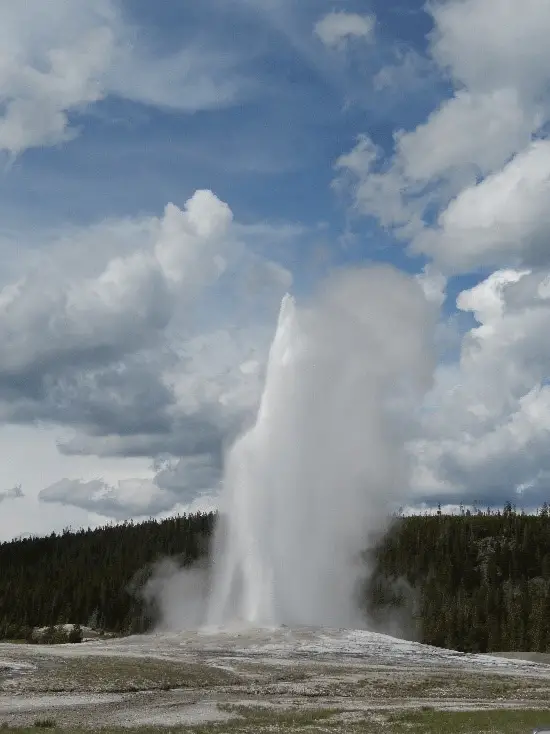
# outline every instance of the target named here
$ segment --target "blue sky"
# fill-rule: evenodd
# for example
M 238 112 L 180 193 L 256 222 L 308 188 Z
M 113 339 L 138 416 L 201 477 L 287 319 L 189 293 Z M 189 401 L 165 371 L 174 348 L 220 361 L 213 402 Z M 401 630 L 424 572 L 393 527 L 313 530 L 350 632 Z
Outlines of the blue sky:
M 332 9 L 331 3 L 305 3 L 297 8 L 288 3 L 267 3 L 264 9 L 247 2 L 219 3 L 210 0 L 192 9 L 178 2 L 167 2 L 156 8 L 141 1 L 121 4 L 126 23 L 136 27 L 135 36 L 162 59 L 193 44 L 216 50 L 222 70 L 225 56 L 232 59 L 243 85 L 232 102 L 184 113 L 172 107 L 131 100 L 111 94 L 91 106 L 69 112 L 70 125 L 79 132 L 75 139 L 55 146 L 31 148 L 14 161 L 0 180 L 0 211 L 4 228 L 60 228 L 68 223 L 87 226 L 105 218 L 159 213 L 167 201 L 184 202 L 198 189 L 209 188 L 230 205 L 239 222 L 295 223 L 322 232 L 308 245 L 329 250 L 331 264 L 384 259 L 410 270 L 418 269 L 418 261 L 405 256 L 376 224 L 352 216 L 345 199 L 331 189 L 334 162 L 367 129 L 376 143 L 391 153 L 394 129 L 413 129 L 444 91 L 447 83 L 428 64 L 419 71 L 412 105 L 405 86 L 374 91 L 372 79 L 407 52 L 421 53 L 432 23 L 419 2 L 413 7 L 355 4 L 361 13 L 376 12 L 376 42 L 350 44 L 348 49 L 329 52 L 311 31 L 324 9 Z M 318 255 L 302 245 L 297 257 L 295 247 L 285 255 L 297 277 Z M 346 3 L 346 12 L 354 12 L 353 3 Z M 348 234 L 346 247 L 339 240 Z
M 45 17 L 37 0 L 21 6 L 1 0 L 3 58 L 0 62 L 0 251 L 3 261 L 0 297 L 0 330 L 7 346 L 0 372 L 0 449 L 6 458 L 0 479 L 0 535 L 170 512 L 214 504 L 223 448 L 255 411 L 278 302 L 285 289 L 307 295 L 331 270 L 383 261 L 417 277 L 440 314 L 435 340 L 438 363 L 417 436 L 411 442 L 411 503 L 467 503 L 470 497 L 497 504 L 512 496 L 533 507 L 547 497 L 546 383 L 550 357 L 539 343 L 550 321 L 545 295 L 548 180 L 546 134 L 549 119 L 546 33 L 550 28 L 550 14 L 539 0 L 506 1 L 497 15 L 490 0 L 387 1 L 317 0 L 204 0 L 200 3 L 138 0 L 53 0 Z M 143 436 L 124 415 L 141 399 L 167 433 Z M 115 301 L 97 295 L 103 272 L 119 281 Z M 31 445 L 44 470 L 29 468 L 14 446 Z M 170 456 L 170 481 L 154 469 L 164 455 Z M 191 390 L 195 423 L 186 423 Z M 107 409 L 105 389 L 121 413 Z M 197 449 L 196 430 L 206 438 Z
M 215 189 L 224 200 L 231 199 L 233 211 L 240 220 L 274 219 L 304 221 L 311 225 L 327 219 L 341 230 L 347 212 L 330 192 L 333 162 L 367 128 L 377 143 L 391 149 L 394 128 L 412 128 L 433 105 L 435 78 L 423 86 L 421 78 L 414 106 L 405 97 L 406 89 L 372 92 L 372 75 L 396 58 L 392 38 L 396 32 L 403 46 L 423 48 L 425 31 L 432 25 L 419 4 L 415 14 L 396 7 L 377 16 L 377 44 L 347 53 L 327 53 L 321 42 L 305 34 L 330 3 L 305 3 L 297 10 L 271 3 L 272 13 L 243 2 L 221 4 L 208 0 L 190 12 L 187 4 L 168 2 L 154 8 L 148 3 L 135 2 L 122 4 L 129 22 L 138 24 L 140 39 L 161 56 L 177 53 L 188 43 L 205 44 L 216 49 L 222 69 L 226 54 L 237 65 L 236 74 L 244 77 L 232 103 L 183 115 L 178 110 L 110 95 L 90 108 L 70 112 L 71 122 L 80 131 L 76 139 L 60 146 L 27 150 L 2 180 L 3 220 L 27 220 L 30 211 L 39 223 L 90 222 L 100 217 L 158 211 L 169 198 L 185 199 L 201 186 Z

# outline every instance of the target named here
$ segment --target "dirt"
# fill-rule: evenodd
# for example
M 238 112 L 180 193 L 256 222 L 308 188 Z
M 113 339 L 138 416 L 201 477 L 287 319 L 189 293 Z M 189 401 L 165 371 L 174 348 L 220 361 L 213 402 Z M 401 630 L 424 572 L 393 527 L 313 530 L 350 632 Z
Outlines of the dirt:
M 542 664 L 547 660 L 533 661 L 491 656 L 463 655 L 364 631 L 315 629 L 238 630 L 230 633 L 217 631 L 149 635 L 56 646 L 0 644 L 0 724 L 31 726 L 37 719 L 52 719 L 58 726 L 83 727 L 190 726 L 211 722 L 229 722 L 259 711 L 258 705 L 280 716 L 293 712 L 308 721 L 308 716 L 340 717 L 341 722 L 354 721 L 377 712 L 430 708 L 453 711 L 504 708 L 544 708 L 550 705 L 550 665 Z

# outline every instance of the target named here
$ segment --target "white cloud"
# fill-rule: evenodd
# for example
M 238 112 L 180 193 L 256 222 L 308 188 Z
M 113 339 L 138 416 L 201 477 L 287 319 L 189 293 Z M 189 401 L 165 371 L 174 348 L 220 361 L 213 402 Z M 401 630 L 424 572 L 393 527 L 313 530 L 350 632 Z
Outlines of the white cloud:
M 342 176 L 334 181 L 334 187 L 340 189 L 349 181 L 353 188 L 355 208 L 360 212 L 375 217 L 383 227 L 394 227 L 401 226 L 409 236 L 423 226 L 420 216 L 424 207 L 413 201 L 406 201 L 404 194 L 404 181 L 402 173 L 395 167 L 387 171 L 378 171 L 382 152 L 367 135 L 360 135 L 356 145 L 351 151 L 340 156 L 335 163 L 335 168 Z
M 550 347 L 542 335 L 550 330 L 550 271 L 508 271 L 496 271 L 476 286 L 460 294 L 457 304 L 460 309 L 472 312 L 479 323 L 463 337 L 459 364 L 439 367 L 435 386 L 426 406 L 422 437 L 411 447 L 418 460 L 415 483 L 419 492 L 425 496 L 452 495 L 458 502 L 479 499 L 498 501 L 512 497 L 518 487 L 522 488 L 525 501 L 535 505 L 543 500 L 549 488 L 548 447 L 550 443 L 550 392 L 546 382 L 550 373 Z
M 483 175 L 502 165 L 514 152 L 528 143 L 532 132 L 537 127 L 537 120 L 527 116 L 514 89 L 498 89 L 481 94 L 460 90 L 429 117 L 426 123 L 419 125 L 413 132 L 399 133 L 396 137 L 396 154 L 402 167 L 404 178 L 412 183 L 429 181 L 453 175 L 459 169 L 470 169 Z
M 334 11 L 326 15 L 315 24 L 314 32 L 325 45 L 329 47 L 336 47 L 353 38 L 371 39 L 374 33 L 375 25 L 375 19 L 373 15 L 364 15 L 343 11 Z
M 31 147 L 55 145 L 71 139 L 78 134 L 78 126 L 73 119 L 90 105 L 112 94 L 147 104 L 173 108 L 185 112 L 214 108 L 232 103 L 246 84 L 235 70 L 236 61 L 231 55 L 193 44 L 162 57 L 153 52 L 121 11 L 117 0 L 98 0 L 92 4 L 84 0 L 49 0 L 47 13 L 41 0 L 29 0 L 23 4 L 1 0 L 0 58 L 0 148 L 14 157 Z
M 120 520 L 130 517 L 142 517 L 153 516 L 173 508 L 177 503 L 177 499 L 171 492 L 160 489 L 153 481 L 145 479 L 127 479 L 119 481 L 115 486 L 110 485 L 101 480 L 86 481 L 63 479 L 43 489 L 39 494 L 39 499 L 43 502 L 70 505 L 94 512 L 100 515 Z
M 50 50 L 45 55 L 44 62 L 48 67 L 46 72 L 30 64 L 21 63 L 16 53 L 10 59 L 5 49 L 0 58 L 0 75 L 3 81 L 2 90 L 0 98 L 5 105 L 5 111 L 0 120 L 0 147 L 14 155 L 28 148 L 43 145 L 51 145 L 69 140 L 77 134 L 76 128 L 69 126 L 69 114 L 97 101 L 103 96 L 100 81 L 103 69 L 112 53 L 113 38 L 108 28 L 99 28 L 90 31 L 74 45 Z
M 500 502 L 517 495 L 519 501 L 533 505 L 547 498 L 550 482 L 548 460 L 550 440 L 549 407 L 550 348 L 544 336 L 550 329 L 548 243 L 550 239 L 550 143 L 545 137 L 550 117 L 550 88 L 548 84 L 550 5 L 539 0 L 503 0 L 496 9 L 492 0 L 451 0 L 427 5 L 435 24 L 429 40 L 432 58 L 454 86 L 454 92 L 415 128 L 394 133 L 394 152 L 387 159 L 367 135 L 360 138 L 355 148 L 338 159 L 336 166 L 343 183 L 351 183 L 356 210 L 375 218 L 408 245 L 411 254 L 427 256 L 429 265 L 419 279 L 429 298 L 442 300 L 447 277 L 496 268 L 477 285 L 458 294 L 458 313 L 475 318 L 477 325 L 468 327 L 458 344 L 459 360 L 439 365 L 435 385 L 425 404 L 421 433 L 410 446 L 417 463 L 413 483 L 419 496 L 467 502 L 477 499 Z
M 426 122 L 409 132 L 401 131 L 395 134 L 395 153 L 389 166 L 382 164 L 381 153 L 366 136 L 361 137 L 352 151 L 339 157 L 335 167 L 351 180 L 357 208 L 366 214 L 376 217 L 383 226 L 393 227 L 400 238 L 413 241 L 413 246 L 417 251 L 423 248 L 415 241 L 427 227 L 424 214 L 431 207 L 444 205 L 468 186 L 475 184 L 477 178 L 499 171 L 515 152 L 529 146 L 533 132 L 540 126 L 541 119 L 537 112 L 523 109 L 515 90 L 506 89 L 482 94 L 473 94 L 466 90 L 460 91 L 431 114 Z
M 432 53 L 439 64 L 448 69 L 453 79 L 473 90 L 481 92 L 505 88 L 514 88 L 530 101 L 546 87 L 550 60 L 550 49 L 547 41 L 550 24 L 550 6 L 543 0 L 529 0 L 519 3 L 514 0 L 500 0 L 497 7 L 492 0 L 454 0 L 444 3 L 433 3 L 429 6 L 435 25 L 431 43 Z
M 71 430 L 58 437 L 60 475 L 51 479 L 40 499 L 74 506 L 92 517 L 111 516 L 146 514 L 189 505 L 197 495 L 216 493 L 224 447 L 256 410 L 273 322 L 281 297 L 293 282 L 289 272 L 264 253 L 262 243 L 286 239 L 286 226 L 280 236 L 275 226 L 235 224 L 230 208 L 210 191 L 198 191 L 181 207 L 169 203 L 161 216 L 112 221 L 71 231 L 35 258 L 26 273 L 0 290 L 0 334 L 6 347 L 0 358 L 0 416 L 5 423 L 58 425 Z M 111 457 L 150 458 L 172 456 L 173 465 L 138 476 L 129 481 L 100 468 Z M 95 454 L 98 471 L 79 476 L 76 461 Z M 15 466 L 2 480 L 8 486 L 18 474 Z
M 219 276 L 231 219 L 231 211 L 210 192 L 199 191 L 187 202 L 184 211 L 169 203 L 162 218 L 153 217 L 142 223 L 143 242 L 134 242 L 137 251 L 110 259 L 98 275 L 75 277 L 54 261 L 50 266 L 51 281 L 41 267 L 18 282 L 5 286 L 0 292 L 0 336 L 5 347 L 0 360 L 0 374 L 6 378 L 39 368 L 42 373 L 50 366 L 59 369 L 84 359 L 92 364 L 112 360 L 150 345 L 169 323 L 176 307 L 176 300 L 195 297 L 200 290 Z
M 40 534 L 53 531 L 60 532 L 67 527 L 93 527 L 105 523 L 105 517 L 72 506 L 46 503 L 38 501 L 39 490 L 54 483 L 64 476 L 80 477 L 85 481 L 90 481 L 100 476 L 108 483 L 115 485 L 128 477 L 152 480 L 154 476 L 150 459 L 130 457 L 120 458 L 100 458 L 93 456 L 68 456 L 60 454 L 56 446 L 57 441 L 66 440 L 70 431 L 60 428 L 48 428 L 40 424 L 28 425 L 0 425 L 0 486 L 7 487 L 22 486 L 25 495 L 16 501 L 4 502 L 0 514 L 0 540 L 6 540 L 21 534 Z
M 533 143 L 519 153 L 501 170 L 485 179 L 481 183 L 464 189 L 438 217 L 438 227 L 427 231 L 414 242 L 414 250 L 427 254 L 448 271 L 463 272 L 482 266 L 518 265 L 523 262 L 540 264 L 548 261 L 548 244 L 550 237 L 550 141 L 542 140 Z
M 172 204 L 167 205 L 160 225 L 157 242 L 155 246 L 155 254 L 167 278 L 176 284 L 188 287 L 200 287 L 206 282 L 217 279 L 226 267 L 220 243 L 227 234 L 233 219 L 232 213 L 227 204 L 219 201 L 211 191 L 198 191 L 187 204 L 185 212 Z M 188 242 L 187 246 L 181 245 Z
M 409 93 L 414 93 L 423 87 L 434 83 L 435 79 L 433 65 L 434 63 L 411 48 L 403 49 L 397 47 L 394 52 L 396 62 L 387 64 L 380 69 L 373 78 L 373 87 L 377 92 L 394 90 L 397 95 L 402 95 L 405 90 Z
M 445 292 L 447 284 L 447 278 L 431 266 L 426 266 L 421 273 L 416 276 L 417 281 L 421 286 L 427 300 L 440 306 L 444 303 L 446 297 Z
M 385 162 L 379 150 L 375 159 L 365 156 L 365 136 L 354 149 L 337 160 L 337 169 L 351 183 L 356 207 L 364 213 L 378 219 L 383 226 L 392 228 L 397 237 L 412 243 L 413 252 L 425 252 L 435 259 L 440 268 L 463 272 L 488 264 L 502 266 L 510 263 L 511 239 L 538 225 L 527 224 L 545 195 L 543 147 L 531 149 L 533 135 L 540 135 L 550 111 L 546 69 L 548 61 L 548 47 L 542 40 L 550 30 L 550 13 L 536 0 L 524 7 L 506 0 L 503 11 L 495 15 L 493 4 L 484 0 L 454 0 L 447 3 L 428 6 L 436 24 L 431 39 L 431 50 L 440 67 L 448 72 L 456 91 L 414 129 L 394 133 L 394 155 Z M 498 220 L 493 233 L 482 233 L 480 229 L 492 226 L 487 219 L 476 232 L 466 222 L 475 195 L 478 213 L 490 209 L 491 203 L 482 202 L 482 196 L 496 193 L 500 171 L 509 185 L 520 165 L 530 166 L 522 181 L 536 200 L 527 206 L 527 196 L 519 193 L 506 225 L 508 245 L 499 244 L 492 249 L 508 250 L 503 260 L 487 258 L 487 246 L 476 247 L 482 238 L 498 239 Z M 459 213 L 464 219 L 464 231 L 450 242 L 439 236 L 439 229 L 432 226 L 434 213 L 455 222 Z M 535 155 L 543 159 L 533 171 Z M 511 223 L 514 214 L 518 221 L 515 231 Z M 465 247 L 468 252 L 461 261 L 461 252 Z M 507 165 L 515 155 L 517 164 Z M 438 260 L 439 247 L 445 251 Z

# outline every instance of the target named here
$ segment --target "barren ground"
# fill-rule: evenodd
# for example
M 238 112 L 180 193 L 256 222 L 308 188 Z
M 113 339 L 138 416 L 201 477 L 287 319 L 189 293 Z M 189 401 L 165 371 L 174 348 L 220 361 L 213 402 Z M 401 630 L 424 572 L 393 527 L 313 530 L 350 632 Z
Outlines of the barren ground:
M 200 732 L 250 731 L 371 732 L 438 732 L 529 732 L 536 724 L 550 724 L 550 665 L 526 660 L 460 654 L 363 631 L 280 628 L 276 630 L 161 634 L 85 642 L 80 645 L 51 646 L 0 644 L 0 724 L 6 728 L 19 727 L 82 729 L 141 727 L 151 730 L 161 727 Z

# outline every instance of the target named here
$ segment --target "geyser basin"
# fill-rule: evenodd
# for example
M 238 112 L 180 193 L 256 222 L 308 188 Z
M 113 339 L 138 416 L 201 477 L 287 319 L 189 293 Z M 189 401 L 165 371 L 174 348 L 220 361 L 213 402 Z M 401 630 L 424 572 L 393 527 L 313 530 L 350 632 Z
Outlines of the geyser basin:
M 407 473 L 404 448 L 411 416 L 429 384 L 432 369 L 431 344 L 433 313 L 416 281 L 388 266 L 339 273 L 328 281 L 312 302 L 300 309 L 289 295 L 284 298 L 269 357 L 265 385 L 255 425 L 239 438 L 227 456 L 221 503 L 221 518 L 215 542 L 213 584 L 208 606 L 207 625 L 230 625 L 236 621 L 255 626 L 296 625 L 362 626 L 362 620 L 354 597 L 364 568 L 359 557 L 370 531 L 381 525 L 390 502 L 397 499 L 406 485 Z

